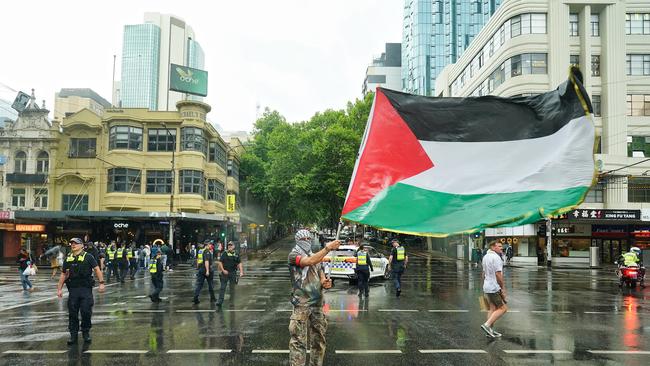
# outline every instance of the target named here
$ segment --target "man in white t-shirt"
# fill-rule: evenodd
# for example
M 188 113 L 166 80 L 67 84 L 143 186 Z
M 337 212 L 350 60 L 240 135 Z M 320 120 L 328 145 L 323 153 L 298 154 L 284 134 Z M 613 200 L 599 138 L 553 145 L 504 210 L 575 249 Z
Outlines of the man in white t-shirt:
M 489 249 L 483 258 L 482 263 L 483 288 L 484 296 L 487 301 L 489 308 L 487 316 L 487 321 L 480 326 L 491 338 L 499 337 L 502 335 L 491 328 L 494 323 L 507 312 L 506 291 L 503 275 L 502 244 L 496 240 L 490 243 Z

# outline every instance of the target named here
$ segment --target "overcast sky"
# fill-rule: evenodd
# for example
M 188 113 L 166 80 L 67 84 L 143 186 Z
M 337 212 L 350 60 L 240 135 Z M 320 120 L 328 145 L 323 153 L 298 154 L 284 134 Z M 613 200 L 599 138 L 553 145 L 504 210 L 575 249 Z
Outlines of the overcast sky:
M 110 101 L 112 77 L 113 55 L 118 54 L 118 78 L 124 25 L 142 23 L 144 12 L 151 11 L 173 14 L 185 20 L 193 29 L 205 52 L 205 63 L 209 76 L 209 91 L 206 102 L 213 106 L 209 118 L 228 130 L 251 130 L 256 114 L 256 104 L 278 110 L 291 121 L 306 120 L 316 112 L 331 108 L 344 108 L 347 101 L 360 97 L 366 68 L 373 58 L 383 51 L 385 42 L 401 42 L 403 0 L 257 0 L 235 1 L 154 0 L 68 1 L 35 0 L 27 2 L 3 2 L 0 6 L 0 32 L 2 39 L 0 58 L 0 98 L 12 101 L 16 94 L 7 87 L 28 92 L 34 87 L 38 101 L 44 99 L 52 112 L 55 91 L 68 87 L 89 87 Z

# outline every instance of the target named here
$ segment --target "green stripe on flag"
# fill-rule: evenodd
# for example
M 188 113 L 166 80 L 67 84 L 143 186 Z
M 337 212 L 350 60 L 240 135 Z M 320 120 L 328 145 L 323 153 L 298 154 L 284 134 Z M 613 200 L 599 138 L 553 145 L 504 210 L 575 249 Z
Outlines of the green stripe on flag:
M 566 208 L 581 202 L 589 187 L 577 187 L 556 191 L 531 191 L 507 193 L 463 195 L 432 191 L 405 184 L 399 183 L 384 190 L 362 206 L 343 216 L 345 219 L 397 232 L 429 234 L 439 236 L 469 231 L 477 231 L 485 228 L 503 225 L 512 226 L 536 222 L 542 218 L 539 212 L 540 207 L 547 213 Z M 526 211 L 525 215 L 519 214 Z

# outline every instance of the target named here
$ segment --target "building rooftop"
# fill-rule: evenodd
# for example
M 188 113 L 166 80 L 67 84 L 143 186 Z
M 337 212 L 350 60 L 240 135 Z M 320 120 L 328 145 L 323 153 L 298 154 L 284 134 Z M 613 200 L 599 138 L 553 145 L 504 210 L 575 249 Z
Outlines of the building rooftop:
M 105 108 L 110 108 L 112 104 L 102 97 L 90 88 L 62 88 L 57 94 L 57 96 L 62 98 L 72 96 L 82 97 L 91 99 L 100 104 Z

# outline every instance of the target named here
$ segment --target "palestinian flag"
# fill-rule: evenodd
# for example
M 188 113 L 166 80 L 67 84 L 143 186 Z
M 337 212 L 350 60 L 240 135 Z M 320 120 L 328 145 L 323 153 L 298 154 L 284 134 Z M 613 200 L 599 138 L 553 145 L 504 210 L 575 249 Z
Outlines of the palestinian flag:
M 568 80 L 556 90 L 535 96 L 507 98 L 489 96 L 474 98 L 437 98 L 418 96 L 381 88 L 377 90 L 343 209 L 343 218 L 391 231 L 433 236 L 444 236 L 455 233 L 474 232 L 489 227 L 521 225 L 570 210 L 582 202 L 595 177 L 593 152 L 595 137 L 594 125 L 591 116 L 592 107 L 582 84 L 580 70 L 574 69 Z

